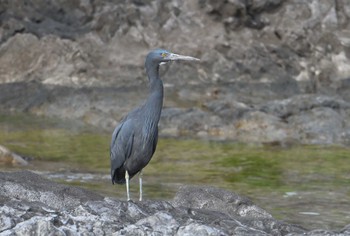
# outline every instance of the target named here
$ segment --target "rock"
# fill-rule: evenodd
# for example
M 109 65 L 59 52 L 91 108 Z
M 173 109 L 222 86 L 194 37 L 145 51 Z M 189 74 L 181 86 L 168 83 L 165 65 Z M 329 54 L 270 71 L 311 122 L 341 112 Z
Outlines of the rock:
M 238 216 L 242 217 L 263 218 L 273 218 L 270 214 L 253 204 L 253 202 L 246 198 L 230 192 L 221 189 L 213 188 L 204 188 L 193 186 L 184 186 L 180 188 L 172 202 L 173 206 L 178 207 L 182 207 L 198 209 L 203 209 L 221 212 L 229 215 L 233 217 Z
M 297 114 L 301 112 L 311 110 L 315 108 L 329 108 L 335 110 L 346 110 L 350 109 L 350 103 L 338 98 L 334 97 L 327 96 L 321 95 L 313 95 L 307 94 L 309 95 L 300 95 L 294 96 L 288 99 L 271 101 L 261 106 L 260 110 L 272 115 L 285 119 L 289 117 Z
M 162 117 L 160 122 L 161 134 L 173 136 L 192 136 L 196 137 L 203 136 L 209 137 L 210 136 L 220 136 L 220 127 L 222 123 L 222 119 L 214 114 L 211 114 L 200 109 L 187 109 L 173 108 L 169 108 L 162 111 Z
M 350 108 L 350 103 L 338 98 L 326 96 L 305 95 L 302 95 L 283 100 L 270 102 L 260 107 L 261 110 L 278 117 L 284 121 L 294 132 L 295 137 L 303 143 L 320 144 L 329 144 L 338 143 L 349 144 L 350 138 L 349 140 L 350 127 L 348 122 L 346 122 L 348 119 Z
M 315 144 L 328 144 L 339 143 L 339 139 L 343 137 L 343 141 L 349 140 L 349 135 L 343 132 L 350 128 L 348 127 L 344 127 L 343 122 L 344 117 L 336 111 L 332 109 L 328 108 L 315 108 L 309 111 L 303 112 L 295 116 L 288 118 L 288 122 L 291 126 L 296 127 L 299 133 L 300 140 L 307 139 L 308 143 Z
M 234 193 L 210 187 L 183 187 L 172 202 L 150 200 L 143 202 L 126 202 L 115 199 L 105 198 L 97 194 L 79 188 L 67 186 L 49 181 L 37 175 L 27 171 L 21 172 L 0 172 L 0 235 L 21 235 L 36 234 L 75 235 L 82 234 L 147 235 L 151 234 L 172 235 L 245 235 L 249 234 L 268 235 L 280 235 L 288 233 L 302 233 L 306 231 L 300 227 L 287 224 L 276 220 L 268 213 L 255 205 L 249 200 Z
M 144 71 L 144 57 L 151 48 L 160 47 L 201 58 L 201 63 L 174 63 L 170 66 L 160 67 L 165 86 L 165 108 L 160 126 L 160 134 L 165 135 L 237 140 L 243 142 L 254 142 L 294 140 L 298 143 L 326 143 L 349 144 L 349 109 L 346 103 L 350 98 L 350 34 L 348 28 L 350 16 L 350 3 L 344 0 L 334 1 L 316 0 L 301 2 L 297 0 L 223 1 L 202 0 L 193 2 L 179 0 L 165 1 L 158 0 L 138 1 L 128 0 L 116 2 L 110 1 L 63 0 L 57 1 L 5 1 L 0 7 L 0 110 L 5 113 L 12 112 L 28 112 L 37 115 L 75 120 L 110 131 L 127 111 L 141 103 L 146 94 L 147 80 Z M 328 123 L 324 129 L 315 127 L 312 119 Z M 333 132 L 326 136 L 332 125 L 344 132 Z M 324 121 L 334 116 L 338 117 L 336 122 Z M 313 106 L 319 107 L 316 112 L 312 112 Z M 336 113 L 330 114 L 329 105 Z
M 280 118 L 261 112 L 257 111 L 253 111 L 246 114 L 243 118 L 235 122 L 235 127 L 237 131 L 237 139 L 244 142 L 253 143 L 270 143 L 279 142 L 283 143 L 285 142 L 289 142 L 293 140 L 300 140 L 298 135 L 293 128 L 284 122 Z
M 8 149 L 5 147 L 0 145 L 0 163 L 13 165 L 16 166 L 23 166 L 28 165 L 28 162 L 24 158 L 17 154 L 12 152 Z
M 93 192 L 76 187 L 72 187 L 49 181 L 38 175 L 27 171 L 18 172 L 0 172 L 0 235 L 7 235 L 103 235 L 151 235 L 155 234 L 166 235 L 301 235 L 332 235 L 337 233 L 346 235 L 349 231 L 349 225 L 338 232 L 320 229 L 307 230 L 299 226 L 276 220 L 267 212 L 256 205 L 250 200 L 235 193 L 212 187 L 200 186 L 182 186 L 172 201 L 148 200 L 141 202 L 127 202 L 101 196 Z
M 16 34 L 1 45 L 0 52 L 0 71 L 2 71 L 2 75 L 1 79 L 2 83 L 9 83 L 27 81 L 33 81 L 44 83 L 42 84 L 80 86 L 81 83 L 92 84 L 97 81 L 92 71 L 93 67 L 89 61 L 89 59 L 78 43 L 59 38 L 55 36 L 49 35 L 39 38 L 32 34 Z M 16 70 L 7 70 L 15 65 L 16 63 Z M 91 72 L 88 76 L 84 75 Z
M 101 200 L 104 198 L 97 194 L 81 189 L 53 183 L 53 182 L 45 179 L 34 173 L 27 171 L 21 171 L 19 172 L 0 172 L 2 196 L 0 197 L 11 199 L 17 201 L 39 202 L 51 209 L 66 209 L 74 207 L 83 202 L 90 200 Z

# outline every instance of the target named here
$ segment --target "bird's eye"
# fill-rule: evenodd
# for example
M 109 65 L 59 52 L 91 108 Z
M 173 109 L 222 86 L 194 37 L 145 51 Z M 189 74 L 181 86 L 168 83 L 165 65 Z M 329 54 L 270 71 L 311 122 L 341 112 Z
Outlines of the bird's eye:
M 167 53 L 163 52 L 162 54 L 161 52 L 161 57 L 163 57 L 163 58 L 167 56 Z

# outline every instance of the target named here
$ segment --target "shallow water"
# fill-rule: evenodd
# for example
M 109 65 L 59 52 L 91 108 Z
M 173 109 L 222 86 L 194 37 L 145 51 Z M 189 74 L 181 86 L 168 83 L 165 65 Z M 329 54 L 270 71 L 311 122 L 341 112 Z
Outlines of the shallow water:
M 267 146 L 237 144 L 232 142 L 220 142 L 201 140 L 160 138 L 156 153 L 150 163 L 144 170 L 143 180 L 144 186 L 144 198 L 153 199 L 172 199 L 179 186 L 184 184 L 207 185 L 220 187 L 248 197 L 261 207 L 268 211 L 276 218 L 291 223 L 299 224 L 308 229 L 319 228 L 337 230 L 350 223 L 350 149 L 345 147 L 327 146 L 294 146 L 286 148 Z M 102 133 L 92 129 L 87 129 L 83 126 L 73 129 L 77 125 L 72 123 L 25 116 L 0 116 L 0 144 L 30 159 L 30 165 L 20 169 L 29 169 L 56 181 L 79 186 L 97 191 L 104 195 L 114 196 L 125 200 L 125 186 L 111 184 L 109 173 L 109 150 L 110 134 Z M 131 183 L 131 194 L 133 199 L 138 199 L 138 181 L 136 176 Z M 18 169 L 20 167 L 0 166 L 0 169 L 10 171 Z

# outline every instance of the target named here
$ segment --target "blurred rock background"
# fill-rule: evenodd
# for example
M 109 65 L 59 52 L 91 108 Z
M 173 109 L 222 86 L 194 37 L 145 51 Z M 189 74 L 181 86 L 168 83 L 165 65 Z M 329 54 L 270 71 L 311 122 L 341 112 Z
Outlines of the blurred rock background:
M 288 144 L 292 143 L 315 144 L 350 144 L 350 2 L 345 0 L 229 0 L 164 1 L 158 0 L 120 0 L 0 0 L 0 113 L 10 113 L 25 112 L 40 116 L 59 118 L 65 120 L 75 120 L 109 132 L 128 111 L 141 103 L 147 94 L 147 80 L 144 69 L 144 58 L 148 51 L 154 48 L 164 48 L 173 52 L 202 58 L 200 63 L 176 63 L 162 67 L 161 71 L 165 86 L 165 105 L 160 124 L 160 134 L 164 136 L 185 136 L 214 139 L 227 139 L 243 142 Z

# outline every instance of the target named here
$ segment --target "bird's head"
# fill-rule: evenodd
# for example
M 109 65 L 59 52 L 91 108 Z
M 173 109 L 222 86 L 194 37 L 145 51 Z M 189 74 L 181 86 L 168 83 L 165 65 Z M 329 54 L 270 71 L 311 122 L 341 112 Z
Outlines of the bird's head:
M 166 50 L 162 49 L 155 49 L 148 54 L 146 58 L 146 62 L 155 63 L 159 65 L 165 64 L 170 61 L 182 60 L 185 61 L 199 61 L 199 59 L 194 57 L 181 55 L 172 53 Z

